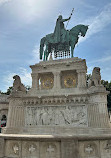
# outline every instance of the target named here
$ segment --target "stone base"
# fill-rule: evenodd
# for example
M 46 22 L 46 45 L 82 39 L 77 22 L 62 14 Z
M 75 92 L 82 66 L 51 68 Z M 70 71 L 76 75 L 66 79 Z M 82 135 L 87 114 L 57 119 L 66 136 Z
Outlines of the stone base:
M 89 137 L 88 135 L 86 136 L 82 135 L 78 137 L 79 136 L 68 136 L 40 135 L 28 135 L 6 134 L 1 134 L 0 137 L 0 157 L 3 158 L 111 158 L 111 134 L 106 135 L 94 136 L 90 135 Z

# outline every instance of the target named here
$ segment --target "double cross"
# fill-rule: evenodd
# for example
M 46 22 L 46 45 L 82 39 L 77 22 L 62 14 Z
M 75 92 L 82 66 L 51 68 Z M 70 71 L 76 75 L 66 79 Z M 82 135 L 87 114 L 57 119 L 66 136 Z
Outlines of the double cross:
M 19 148 L 16 144 L 13 148 L 15 154 L 17 154 L 17 151 L 19 151 Z
M 47 149 L 47 153 L 48 151 L 49 155 L 51 155 L 53 151 L 54 152 L 55 151 L 53 147 L 50 145 L 49 146 Z
M 35 149 L 33 145 L 31 145 L 29 149 L 30 154 L 31 153 L 35 151 Z
M 93 147 L 92 149 L 91 145 L 88 145 L 86 149 L 85 147 L 85 151 L 89 154 L 93 151 Z

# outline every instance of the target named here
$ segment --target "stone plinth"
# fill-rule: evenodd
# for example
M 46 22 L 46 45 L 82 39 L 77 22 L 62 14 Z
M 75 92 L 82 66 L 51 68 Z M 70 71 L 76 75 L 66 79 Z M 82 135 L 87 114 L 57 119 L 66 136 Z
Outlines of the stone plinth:
M 107 105 L 107 92 L 102 85 L 87 87 L 86 82 L 86 75 L 87 69 L 85 60 L 77 58 L 70 59 L 51 61 L 41 62 L 38 64 L 31 66 L 32 70 L 32 88 L 27 94 L 23 93 L 17 92 L 11 95 L 9 99 L 9 109 L 7 126 L 3 132 L 6 133 L 16 133 L 45 134 L 59 134 L 62 132 L 63 135 L 68 132 L 71 134 L 74 133 L 75 129 L 80 128 L 81 134 L 84 129 L 88 134 L 91 128 L 97 128 L 96 133 L 99 128 L 103 129 L 107 128 L 109 132 L 110 125 L 108 116 Z
M 38 158 L 77 158 L 110 158 L 111 154 L 111 134 L 107 135 L 103 137 L 102 135 L 97 136 L 96 134 L 95 136 L 89 135 L 86 139 L 86 136 L 82 135 L 75 135 L 65 136 L 61 135 L 57 136 L 49 135 L 11 135 L 7 134 L 9 135 L 4 134 L 6 135 L 1 135 L 2 143 L 2 147 L 0 151 L 0 157 L 9 158 L 27 158 L 25 157 L 31 158 L 29 157 Z M 4 151 L 3 149 L 4 146 Z
M 30 95 L 37 95 L 37 91 L 38 93 L 41 90 L 45 90 L 45 89 L 41 89 L 40 81 L 45 80 L 43 80 L 41 75 L 49 75 L 50 80 L 52 77 L 48 74 L 52 74 L 52 75 L 54 79 L 53 83 L 53 87 L 51 90 L 49 85 L 46 89 L 50 89 L 50 94 L 51 93 L 54 93 L 55 90 L 61 92 L 59 91 L 65 87 L 62 87 L 62 83 L 60 82 L 64 82 L 65 79 L 67 79 L 67 76 L 73 77 L 71 75 L 75 74 L 74 75 L 76 81 L 75 86 L 77 88 L 81 87 L 86 87 L 86 74 L 87 70 L 86 61 L 78 58 L 72 58 L 70 59 L 58 60 L 52 61 L 54 60 L 48 61 L 43 61 L 37 64 L 30 66 L 32 70 L 32 88 L 30 92 Z M 63 75 L 65 72 L 65 76 Z M 41 83 L 42 85 L 42 82 Z
M 95 74 L 94 74 L 89 87 L 86 83 L 86 74 L 87 70 L 86 61 L 78 58 L 74 58 L 70 59 L 58 60 L 53 61 L 53 60 L 42 62 L 31 66 L 32 72 L 32 87 L 28 93 L 17 91 L 11 94 L 9 98 L 9 108 L 7 126 L 3 129 L 3 133 L 0 137 L 4 145 L 0 156 L 10 158 L 66 158 L 111 158 L 111 131 L 107 108 L 107 95 L 108 93 L 104 87 L 100 83 L 100 73 L 98 79 Z

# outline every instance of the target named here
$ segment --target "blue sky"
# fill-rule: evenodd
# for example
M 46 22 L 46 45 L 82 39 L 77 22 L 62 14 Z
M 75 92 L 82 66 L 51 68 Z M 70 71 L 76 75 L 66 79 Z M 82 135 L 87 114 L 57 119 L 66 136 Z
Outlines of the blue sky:
M 88 68 L 88 73 L 92 72 L 93 67 L 98 66 L 101 68 L 102 79 L 110 81 L 111 79 L 111 0 L 103 0 L 99 1 L 95 0 L 55 0 L 57 1 L 51 0 L 0 0 L 0 90 L 5 92 L 8 87 L 12 85 L 13 81 L 12 77 L 16 74 L 20 75 L 22 82 L 26 85 L 31 85 L 31 70 L 28 66 L 39 62 L 39 47 L 40 39 L 46 35 L 53 32 L 55 26 L 56 20 L 59 14 L 63 14 L 63 18 L 68 18 L 73 7 L 75 9 L 74 13 L 70 21 L 67 29 L 71 29 L 74 25 L 83 24 L 89 25 L 89 29 L 87 33 L 85 38 L 81 38 L 79 42 L 74 51 L 74 56 L 81 58 L 86 59 Z

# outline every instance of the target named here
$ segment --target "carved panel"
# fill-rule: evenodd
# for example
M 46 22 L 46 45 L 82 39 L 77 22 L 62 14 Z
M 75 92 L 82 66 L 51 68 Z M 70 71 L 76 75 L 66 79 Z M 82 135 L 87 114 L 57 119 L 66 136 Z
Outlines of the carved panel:
M 21 153 L 21 142 L 19 141 L 15 141 L 9 140 L 11 141 L 6 141 L 5 152 L 6 155 L 4 156 L 15 158 L 19 158 Z
M 26 107 L 26 113 L 25 120 L 26 126 L 30 126 L 45 125 L 62 125 L 69 126 L 67 125 L 78 126 L 87 126 L 87 107 L 84 105 L 80 105 L 76 106 L 53 106 L 37 107 L 33 107 L 35 106 Z
M 22 158 L 31 158 L 29 157 L 34 158 L 36 157 L 39 158 L 39 142 L 29 141 L 23 141 L 22 144 Z
M 46 74 L 40 74 L 40 78 L 41 86 L 40 84 L 41 89 L 52 89 L 54 84 L 54 77 L 52 73 L 47 73 L 49 74 L 44 73 Z
M 103 140 L 105 141 L 100 141 L 100 146 L 101 158 L 111 158 L 111 140 Z
M 40 158 L 60 158 L 60 143 L 58 142 L 41 142 L 40 145 Z
M 79 142 L 79 148 L 80 158 L 100 158 L 99 147 L 99 141 L 82 141 L 84 142 Z
M 72 88 L 77 87 L 77 75 L 76 71 L 63 71 L 61 74 L 61 80 L 62 84 L 61 82 L 62 88 Z

